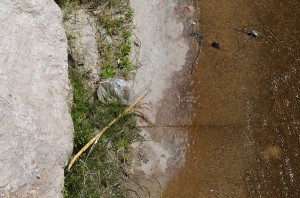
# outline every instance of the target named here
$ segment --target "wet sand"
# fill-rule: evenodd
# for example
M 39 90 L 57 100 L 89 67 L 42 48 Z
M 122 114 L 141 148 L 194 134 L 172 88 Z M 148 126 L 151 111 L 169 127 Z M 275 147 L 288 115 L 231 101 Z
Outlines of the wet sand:
M 161 193 L 161 188 L 166 182 L 170 176 L 176 172 L 184 162 L 185 156 L 185 150 L 187 143 L 187 135 L 185 127 L 181 127 L 181 125 L 188 125 L 191 119 L 188 104 L 186 102 L 191 95 L 185 85 L 189 80 L 184 76 L 190 71 L 182 72 L 186 69 L 186 56 L 189 50 L 189 41 L 184 33 L 186 24 L 189 24 L 188 19 L 183 13 L 183 8 L 187 5 L 191 5 L 191 0 L 177 1 L 179 0 L 131 0 L 130 3 L 135 10 L 135 14 L 133 22 L 135 26 L 134 30 L 133 43 L 139 43 L 139 45 L 133 44 L 133 56 L 139 60 L 140 67 L 136 71 L 133 90 L 134 95 L 138 96 L 147 91 L 149 91 L 147 95 L 143 100 L 144 106 L 142 113 L 149 122 L 139 119 L 140 134 L 146 141 L 132 143 L 133 151 L 132 156 L 133 156 L 130 170 L 132 174 L 130 180 L 127 185 L 130 190 L 129 197 L 159 197 Z
M 228 1 L 220 0 L 199 0 L 195 2 L 198 11 L 199 26 L 196 31 L 203 33 L 204 39 L 198 63 L 195 67 L 193 75 L 194 80 L 193 97 L 194 95 L 192 127 L 189 128 L 189 147 L 184 167 L 171 180 L 163 193 L 163 197 L 178 197 L 182 198 L 203 197 L 300 197 L 300 151 L 300 108 L 300 77 L 299 73 L 300 51 L 300 2 L 295 0 L 288 1 L 270 0 L 255 1 L 235 0 Z M 245 34 L 256 29 L 259 33 L 258 39 Z M 212 42 L 220 43 L 221 49 L 216 49 L 211 47 Z

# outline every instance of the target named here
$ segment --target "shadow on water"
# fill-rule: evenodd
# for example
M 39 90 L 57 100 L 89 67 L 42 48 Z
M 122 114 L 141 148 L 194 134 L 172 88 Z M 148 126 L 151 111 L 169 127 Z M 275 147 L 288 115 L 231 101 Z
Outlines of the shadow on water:
M 163 197 L 274 197 L 300 197 L 300 133 L 299 129 L 300 125 L 300 44 L 300 2 L 296 0 L 283 1 L 275 0 L 248 1 L 242 0 L 200 0 L 195 2 L 199 12 L 199 29 L 203 34 L 204 39 L 198 64 L 193 75 L 195 83 L 194 88 L 193 125 L 197 127 L 189 130 L 189 146 L 185 166 L 172 178 L 164 192 Z M 255 29 L 259 34 L 257 38 L 247 34 Z M 213 42 L 220 42 L 220 49 L 210 47 Z

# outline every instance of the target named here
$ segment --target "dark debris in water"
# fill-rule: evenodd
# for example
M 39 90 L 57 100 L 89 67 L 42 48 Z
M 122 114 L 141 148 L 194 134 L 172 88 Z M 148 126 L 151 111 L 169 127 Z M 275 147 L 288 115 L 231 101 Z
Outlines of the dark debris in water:
M 211 45 L 213 48 L 220 49 L 220 44 L 216 42 L 213 42 Z

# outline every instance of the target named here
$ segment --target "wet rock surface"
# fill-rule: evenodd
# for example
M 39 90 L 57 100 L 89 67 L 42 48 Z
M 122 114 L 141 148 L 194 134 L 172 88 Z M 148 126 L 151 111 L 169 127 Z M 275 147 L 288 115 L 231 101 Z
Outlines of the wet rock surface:
M 65 166 L 72 148 L 72 136 L 73 128 L 67 102 L 70 98 L 70 92 L 67 69 L 67 42 L 62 23 L 62 15 L 58 6 L 51 0 L 30 1 L 26 0 L 1 0 L 0 5 L 0 65 L 0 174 L 0 197 L 62 197 Z
M 137 69 L 136 75 L 134 80 L 134 91 L 137 95 L 146 91 L 150 91 L 143 101 L 147 105 L 143 112 L 152 125 L 147 122 L 140 121 L 139 125 L 141 129 L 140 135 L 144 137 L 146 141 L 142 144 L 137 143 L 133 145 L 134 149 L 143 154 L 143 159 L 148 159 L 134 165 L 133 170 L 133 175 L 139 174 L 138 181 L 140 188 L 132 188 L 142 197 L 159 197 L 162 189 L 172 174 L 176 172 L 184 162 L 185 156 L 185 150 L 187 145 L 186 126 L 189 122 L 189 107 L 185 105 L 190 96 L 189 91 L 186 87 L 188 79 L 183 77 L 185 73 L 190 73 L 190 68 L 186 67 L 186 56 L 189 50 L 189 45 L 187 41 L 188 34 L 185 31 L 186 25 L 189 24 L 190 14 L 193 10 L 190 1 L 181 2 L 172 0 L 161 1 L 159 0 L 145 0 L 147 1 L 133 0 L 130 5 L 137 11 L 133 21 L 136 26 L 134 30 L 136 37 L 141 41 L 141 45 L 134 45 L 134 50 L 139 56 L 141 67 Z M 134 193 L 131 197 L 137 197 Z

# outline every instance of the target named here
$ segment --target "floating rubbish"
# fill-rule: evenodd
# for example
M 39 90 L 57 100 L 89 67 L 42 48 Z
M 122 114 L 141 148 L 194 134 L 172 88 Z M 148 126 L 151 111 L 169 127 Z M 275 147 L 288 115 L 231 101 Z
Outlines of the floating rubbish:
M 129 103 L 130 87 L 128 82 L 122 79 L 112 78 L 105 81 L 101 82 L 97 91 L 97 95 L 99 100 L 104 103 L 109 104 L 107 103 L 124 104 L 128 105 Z
M 194 21 L 196 20 L 190 19 L 189 22 L 191 25 L 195 25 L 198 24 Z
M 249 36 L 254 37 L 256 38 L 259 37 L 259 32 L 255 30 L 250 30 L 252 31 L 245 33 Z
M 213 48 L 220 49 L 220 44 L 216 42 L 213 42 L 211 45 Z

